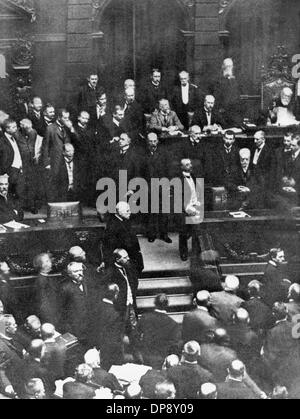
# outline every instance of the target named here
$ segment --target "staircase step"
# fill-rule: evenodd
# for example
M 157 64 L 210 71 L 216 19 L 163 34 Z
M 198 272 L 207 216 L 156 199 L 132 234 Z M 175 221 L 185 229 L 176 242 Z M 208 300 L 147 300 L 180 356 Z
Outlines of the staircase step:
M 190 307 L 193 298 L 192 294 L 179 294 L 177 295 L 168 295 L 169 301 L 169 307 Z M 138 297 L 137 298 L 137 305 L 138 309 L 143 309 L 141 310 L 154 308 L 154 306 L 155 296 L 140 296 Z
M 153 278 L 141 279 L 139 282 L 139 292 L 153 291 L 156 290 L 162 292 L 165 290 L 186 288 L 189 289 L 193 286 L 188 276 L 183 277 L 179 277 L 161 278 Z

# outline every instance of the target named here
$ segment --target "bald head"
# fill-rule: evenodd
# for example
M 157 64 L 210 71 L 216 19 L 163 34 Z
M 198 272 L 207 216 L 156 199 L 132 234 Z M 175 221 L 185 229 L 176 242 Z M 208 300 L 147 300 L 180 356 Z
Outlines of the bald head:
M 200 389 L 199 395 L 201 399 L 216 399 L 217 397 L 217 388 L 215 384 L 211 383 L 206 383 L 201 386 L 201 391 Z
M 134 90 L 136 86 L 135 81 L 132 79 L 127 79 L 126 81 L 125 79 L 124 86 L 124 90 L 126 91 L 128 89 L 132 89 Z
M 239 360 L 234 360 L 231 364 L 228 371 L 231 377 L 237 379 L 243 379 L 243 378 L 245 374 L 245 365 Z
M 64 145 L 64 147 L 63 154 L 65 158 L 69 160 L 73 160 L 75 152 L 74 146 L 72 144 L 68 143 Z
M 167 357 L 164 362 L 163 369 L 165 370 L 175 366 L 179 365 L 180 360 L 178 356 L 173 354 Z
M 100 354 L 98 350 L 94 348 L 90 350 L 85 353 L 84 358 L 85 363 L 93 368 L 97 368 L 100 367 Z
M 240 309 L 239 308 L 235 314 L 234 318 L 236 323 L 241 324 L 248 324 L 250 320 L 248 312 L 245 309 L 241 308 Z
M 194 362 L 198 360 L 198 358 L 201 354 L 201 349 L 199 343 L 195 341 L 189 341 L 184 345 L 183 352 L 183 356 L 186 361 L 190 362 Z
M 30 334 L 36 336 L 36 337 L 40 337 L 41 329 L 41 322 L 39 318 L 37 316 L 33 315 L 27 318 L 25 322 L 25 325 Z
M 252 281 L 248 284 L 248 291 L 250 296 L 252 297 L 256 297 L 260 295 L 262 286 L 262 283 L 256 280 Z
M 131 210 L 129 204 L 126 202 L 119 202 L 116 207 L 116 212 L 119 217 L 124 220 L 129 220 L 131 216 Z
M 125 89 L 125 99 L 128 104 L 130 104 L 134 102 L 135 98 L 135 88 L 131 87 L 129 87 Z
M 211 297 L 209 292 L 207 291 L 199 291 L 196 296 L 196 299 L 195 299 L 197 306 L 202 307 L 208 307 L 208 306 L 210 302 Z
M 296 302 L 300 302 L 300 285 L 297 283 L 294 284 L 293 283 L 289 289 L 288 298 Z
M 54 338 L 56 331 L 54 325 L 53 325 L 49 323 L 46 323 L 42 325 L 41 330 L 41 334 L 42 338 L 44 341 L 48 339 Z
M 214 343 L 221 346 L 228 346 L 230 339 L 228 334 L 226 330 L 222 328 L 219 328 L 214 331 Z
M 86 254 L 84 250 L 81 247 L 77 246 L 73 246 L 69 251 L 69 255 L 71 259 L 72 260 L 78 262 L 86 262 Z
M 225 280 L 225 284 L 224 289 L 226 292 L 236 293 L 239 288 L 239 280 L 236 276 L 232 275 L 228 275 Z
M 26 119 L 21 120 L 20 123 L 20 128 L 26 132 L 28 132 L 32 131 L 33 127 L 32 122 L 31 120 L 24 118 Z
M 40 339 L 36 339 L 31 342 L 29 347 L 28 350 L 29 355 L 34 358 L 40 359 L 42 358 L 45 347 L 44 341 Z
M 142 394 L 142 390 L 139 384 L 138 383 L 134 383 L 130 385 L 129 385 L 126 390 L 126 398 L 129 399 L 140 399 L 140 398 Z

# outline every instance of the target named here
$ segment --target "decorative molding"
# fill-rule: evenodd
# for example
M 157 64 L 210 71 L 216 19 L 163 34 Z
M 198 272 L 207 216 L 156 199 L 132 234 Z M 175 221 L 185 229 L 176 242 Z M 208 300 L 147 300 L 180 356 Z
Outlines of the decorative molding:
M 12 46 L 11 60 L 13 67 L 31 67 L 34 58 L 33 53 L 33 49 L 34 41 L 33 37 L 27 36 L 29 37 L 19 37 Z
M 42 34 L 35 34 L 35 41 L 36 43 L 53 42 L 66 42 L 67 40 L 67 35 L 64 33 L 50 33 L 46 34 L 44 33 Z
M 20 10 L 24 12 L 30 16 L 31 20 L 32 23 L 36 21 L 36 15 L 35 0 L 5 0 L 6 3 L 11 6 L 16 7 Z

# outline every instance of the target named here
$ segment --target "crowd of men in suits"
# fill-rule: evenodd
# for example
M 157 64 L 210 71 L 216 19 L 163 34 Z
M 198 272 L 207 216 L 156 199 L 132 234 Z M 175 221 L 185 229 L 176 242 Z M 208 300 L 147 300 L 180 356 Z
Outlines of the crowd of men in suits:
M 287 280 L 284 267 L 285 257 L 283 249 L 272 249 L 262 281 L 252 280 L 244 290 L 236 276 L 228 275 L 223 284 L 217 275 L 204 289 L 200 278 L 194 284 L 194 298 L 190 311 L 184 315 L 182 323 L 176 322 L 169 311 L 169 297 L 165 294 L 157 295 L 153 309 L 138 316 L 136 304 L 141 257 L 136 257 L 139 249 L 130 248 L 125 232 L 116 224 L 106 231 L 105 243 L 112 244 L 113 232 L 119 235 L 119 245 L 123 244 L 128 250 L 108 246 L 105 265 L 98 268 L 89 263 L 88 256 L 80 246 L 71 248 L 63 270 L 54 277 L 52 273 L 52 260 L 50 254 L 39 254 L 33 262 L 38 272 L 34 302 L 26 319 L 20 318 L 12 290 L 5 292 L 7 266 L 1 265 L 0 342 L 0 397 L 36 399 L 53 398 L 80 399 L 218 399 L 238 399 L 299 398 L 300 352 L 298 318 L 300 314 L 300 286 Z M 130 372 L 126 384 L 109 371 L 112 366 L 121 366 L 129 362 L 150 367 L 147 372 L 134 378 Z M 73 349 L 68 347 L 66 335 L 78 342 Z M 132 251 L 135 259 L 128 257 Z
M 95 74 L 91 74 L 79 93 L 77 105 L 70 106 L 71 111 L 64 109 L 57 109 L 51 104 L 44 104 L 40 97 L 34 97 L 23 112 L 10 116 L 1 110 L 0 117 L 1 132 L 0 151 L 0 175 L 9 175 L 9 191 L 19 202 L 21 208 L 36 213 L 43 203 L 80 200 L 84 205 L 96 206 L 96 181 L 106 176 L 119 183 L 119 170 L 127 170 L 129 182 L 133 177 L 141 177 L 146 179 L 164 177 L 169 178 L 180 175 L 180 160 L 188 158 L 193 162 L 195 176 L 204 178 L 206 187 L 224 187 L 235 203 L 235 198 L 252 206 L 266 206 L 286 200 L 299 204 L 299 137 L 297 133 L 287 133 L 282 149 L 273 150 L 265 139 L 264 132 L 260 131 L 255 134 L 255 149 L 250 151 L 242 150 L 242 158 L 235 143 L 235 134 L 229 129 L 242 124 L 237 81 L 234 75 L 232 61 L 225 60 L 221 82 L 213 89 L 201 89 L 191 83 L 189 74 L 183 70 L 179 75 L 179 85 L 167 90 L 160 70 L 154 68 L 147 83 L 138 88 L 133 80 L 125 80 L 124 91 L 116 97 L 110 97 Z M 164 138 L 184 133 L 188 133 L 188 138 L 183 138 L 175 159 L 172 151 L 160 146 Z M 201 133 L 220 133 L 225 131 L 224 140 L 209 142 L 201 138 Z M 153 142 L 154 134 L 158 136 L 158 142 Z M 262 194 L 265 199 L 255 199 Z M 279 196 L 274 200 L 274 191 Z

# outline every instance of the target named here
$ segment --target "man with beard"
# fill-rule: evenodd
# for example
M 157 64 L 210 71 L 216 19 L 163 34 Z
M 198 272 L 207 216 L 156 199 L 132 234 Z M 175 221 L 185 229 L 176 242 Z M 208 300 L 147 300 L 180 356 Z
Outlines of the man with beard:
M 294 113 L 293 94 L 292 88 L 286 87 L 282 89 L 279 97 L 274 101 L 272 105 L 269 109 L 269 116 L 268 123 L 273 125 L 280 126 L 298 125 L 300 122 L 296 120 Z
M 88 112 L 84 111 L 81 111 L 78 117 L 78 122 L 74 128 L 75 131 L 73 139 L 73 143 L 75 150 L 76 160 L 78 165 L 79 177 L 85 184 L 85 190 L 86 192 L 83 197 L 83 203 L 94 206 L 96 198 L 95 193 L 95 187 L 99 172 L 99 163 L 97 159 L 98 154 L 95 153 L 95 145 L 93 132 L 89 127 L 90 116 Z
M 242 123 L 243 117 L 243 110 L 241 100 L 241 91 L 239 83 L 235 75 L 234 68 L 234 64 L 232 58 L 228 58 L 223 61 L 222 69 L 222 73 L 214 92 L 217 102 L 224 117 L 224 126 L 229 128 L 238 126 Z
M 129 128 L 129 134 L 132 138 L 135 143 L 138 144 L 140 140 L 139 134 L 143 133 L 145 127 L 145 123 L 143 111 L 141 105 L 137 102 L 136 97 L 136 91 L 132 88 L 128 88 L 125 90 L 124 99 L 121 104 L 124 110 L 124 122 Z
M 2 175 L 0 178 L 0 223 L 3 224 L 7 223 L 11 221 L 22 221 L 24 216 L 23 211 L 19 209 L 17 209 L 15 204 L 12 200 L 8 193 L 9 185 L 9 179 L 8 175 Z
M 162 77 L 161 71 L 158 69 L 153 69 L 151 73 L 150 80 L 143 87 L 143 92 L 141 96 L 141 103 L 143 104 L 143 108 L 144 112 L 150 114 L 154 112 L 158 108 L 158 104 L 160 100 L 167 97 L 167 89 L 163 85 L 161 81 Z

